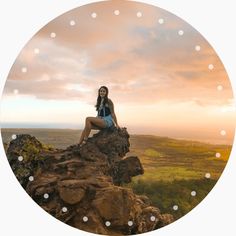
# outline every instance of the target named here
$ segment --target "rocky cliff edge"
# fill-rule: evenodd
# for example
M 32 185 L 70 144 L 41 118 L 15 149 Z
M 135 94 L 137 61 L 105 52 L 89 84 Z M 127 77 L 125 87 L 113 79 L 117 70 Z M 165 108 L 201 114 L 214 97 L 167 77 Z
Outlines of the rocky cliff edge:
M 39 205 L 46 211 L 53 216 L 69 225 L 88 232 L 105 235 L 123 235 L 138 234 L 154 230 L 164 226 L 174 221 L 173 216 L 169 214 L 162 214 L 158 208 L 151 205 L 151 202 L 147 196 L 143 195 L 135 195 L 131 188 L 121 187 L 122 183 L 128 183 L 132 181 L 132 177 L 143 174 L 144 172 L 141 162 L 137 156 L 125 156 L 129 151 L 129 135 L 125 127 L 118 130 L 114 128 L 100 131 L 92 137 L 88 139 L 87 143 L 81 147 L 77 145 L 70 146 L 65 149 L 55 149 L 47 146 L 38 141 L 36 138 L 26 134 L 17 135 L 17 138 L 11 141 L 7 148 L 6 153 L 11 167 L 20 183 L 27 192 L 33 199 Z

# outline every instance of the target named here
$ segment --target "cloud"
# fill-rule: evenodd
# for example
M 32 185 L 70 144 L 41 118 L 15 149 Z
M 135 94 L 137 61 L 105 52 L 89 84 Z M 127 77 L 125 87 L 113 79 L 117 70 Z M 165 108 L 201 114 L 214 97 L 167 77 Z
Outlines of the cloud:
M 110 95 L 117 101 L 123 104 L 133 104 L 138 103 L 142 104 L 157 103 L 163 101 L 168 101 L 175 103 L 186 101 L 193 101 L 199 106 L 206 106 L 210 104 L 221 104 L 232 96 L 232 90 L 226 73 L 222 63 L 210 45 L 195 29 L 179 18 L 159 8 L 145 4 L 127 1 L 107 2 L 89 4 L 66 13 L 52 21 L 38 32 L 23 49 L 13 66 L 5 86 L 4 94 L 11 95 L 15 89 L 19 89 L 19 96 L 23 95 L 32 96 L 38 99 L 73 100 L 78 100 L 90 103 L 96 99 L 98 88 L 102 85 L 107 85 L 110 89 Z M 216 88 L 220 84 L 224 87 L 224 91 L 219 94 Z M 120 10 L 120 16 L 114 15 L 114 8 Z M 136 15 L 138 10 L 144 13 L 140 19 Z M 97 13 L 97 18 L 93 19 L 91 15 L 92 11 Z M 208 64 L 213 64 L 214 68 L 211 72 L 208 68 Z M 164 18 L 164 24 L 157 23 L 159 18 Z M 197 52 L 194 47 L 200 44 L 201 50 Z M 49 37 L 52 32 L 57 33 L 55 38 Z M 22 67 L 27 67 L 27 73 L 22 73 Z M 73 27 L 69 23 L 73 19 L 76 23 Z M 181 36 L 177 33 L 180 29 L 185 33 Z M 39 48 L 39 54 L 34 53 L 35 48 Z

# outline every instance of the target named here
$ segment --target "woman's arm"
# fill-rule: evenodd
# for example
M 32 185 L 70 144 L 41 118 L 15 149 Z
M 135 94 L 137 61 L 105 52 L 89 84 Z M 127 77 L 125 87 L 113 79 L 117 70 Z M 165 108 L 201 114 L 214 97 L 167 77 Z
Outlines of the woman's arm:
M 109 101 L 109 106 L 111 113 L 111 115 L 114 121 L 117 128 L 120 128 L 117 121 L 116 115 L 114 109 L 114 104 L 113 103 L 109 98 L 108 103 Z

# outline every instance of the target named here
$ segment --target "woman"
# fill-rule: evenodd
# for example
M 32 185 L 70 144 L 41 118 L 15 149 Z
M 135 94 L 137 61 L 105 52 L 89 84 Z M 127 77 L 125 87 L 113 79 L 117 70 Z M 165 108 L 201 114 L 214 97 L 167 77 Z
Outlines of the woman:
M 118 126 L 116 115 L 115 115 L 113 102 L 108 97 L 108 88 L 105 86 L 103 86 L 99 88 L 98 92 L 97 103 L 95 106 L 98 113 L 97 117 L 88 117 L 86 118 L 85 127 L 82 133 L 80 138 L 79 145 L 81 146 L 86 143 L 87 140 L 90 133 L 91 129 L 98 129 L 107 128 L 111 127 L 114 122 L 118 129 L 120 129 L 119 124 Z

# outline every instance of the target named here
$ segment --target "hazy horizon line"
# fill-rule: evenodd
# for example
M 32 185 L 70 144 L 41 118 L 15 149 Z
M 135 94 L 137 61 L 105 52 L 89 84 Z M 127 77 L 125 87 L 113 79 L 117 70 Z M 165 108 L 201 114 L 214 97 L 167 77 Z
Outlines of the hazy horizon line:
M 0 125 L 0 129 L 46 129 L 44 130 L 49 129 L 57 130 L 55 129 L 66 130 L 83 130 L 83 126 L 77 125 L 73 125 L 66 123 L 60 123 L 54 124 L 47 123 L 49 124 L 41 123 L 43 124 L 37 123 L 7 123 L 1 122 Z M 232 142 L 230 142 L 225 140 L 225 142 L 220 142 L 216 139 L 206 138 L 182 137 L 184 136 L 178 137 L 180 136 L 172 135 L 158 134 L 157 132 L 153 133 L 148 133 L 150 134 L 139 132 L 134 132 L 130 131 L 128 132 L 132 135 L 146 135 L 159 137 L 163 137 L 173 139 L 189 141 L 195 142 L 199 142 L 207 144 L 218 145 L 225 145 L 232 146 L 234 142 L 234 138 Z

